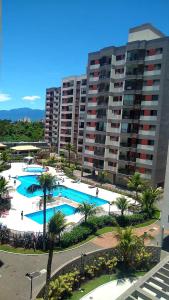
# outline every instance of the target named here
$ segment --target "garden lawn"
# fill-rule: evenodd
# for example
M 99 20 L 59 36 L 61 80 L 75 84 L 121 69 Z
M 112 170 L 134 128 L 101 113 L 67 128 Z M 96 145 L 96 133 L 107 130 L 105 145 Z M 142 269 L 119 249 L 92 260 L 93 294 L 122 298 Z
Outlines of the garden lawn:
M 79 291 L 74 291 L 72 295 L 69 299 L 70 300 L 78 300 L 82 298 L 82 297 L 90 292 L 101 285 L 102 285 L 111 281 L 119 279 L 119 274 L 105 274 L 107 275 L 102 275 L 99 277 L 93 278 L 95 279 L 90 280 L 85 283 L 81 285 L 81 290 Z M 146 273 L 144 272 L 136 272 L 135 274 L 131 274 L 133 277 L 143 276 Z M 126 278 L 131 276 L 130 275 L 130 274 L 125 274 L 120 273 L 122 279 L 124 276 L 122 275 L 125 275 Z

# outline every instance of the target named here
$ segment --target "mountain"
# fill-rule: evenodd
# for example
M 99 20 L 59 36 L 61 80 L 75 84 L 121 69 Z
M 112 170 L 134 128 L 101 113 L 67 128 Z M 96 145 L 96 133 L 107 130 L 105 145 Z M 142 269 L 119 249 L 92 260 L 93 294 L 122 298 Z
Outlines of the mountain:
M 21 119 L 28 118 L 32 120 L 33 121 L 37 121 L 43 119 L 45 114 L 44 110 L 37 109 L 23 108 L 16 108 L 18 109 L 4 110 L 0 110 L 0 119 L 7 119 L 13 121 L 17 121 Z

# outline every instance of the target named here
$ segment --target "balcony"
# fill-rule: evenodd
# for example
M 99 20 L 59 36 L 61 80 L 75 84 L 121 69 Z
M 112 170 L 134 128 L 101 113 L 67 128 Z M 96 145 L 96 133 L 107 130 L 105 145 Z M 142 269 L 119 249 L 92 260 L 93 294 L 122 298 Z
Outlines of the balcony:
M 120 145 L 120 147 L 131 148 L 136 148 L 137 146 L 137 144 L 132 144 L 128 142 L 121 142 Z
M 95 127 L 87 126 L 86 129 L 86 131 L 95 131 L 97 129 Z
M 120 133 L 120 127 L 118 128 L 108 127 L 108 132 L 115 133 Z
M 122 101 L 111 101 L 110 104 L 112 106 L 119 107 L 117 106 L 122 106 Z
M 99 80 L 99 77 L 90 77 L 89 80 L 91 82 L 95 82 Z
M 151 136 L 155 136 L 155 131 L 151 130 L 139 130 L 138 134 L 140 135 Z
M 94 155 L 94 151 L 88 150 L 85 149 L 84 154 L 93 155 Z
M 157 120 L 157 116 L 140 116 L 140 120 L 143 121 L 156 121 Z
M 136 162 L 136 158 L 134 157 L 128 157 L 130 156 L 120 154 L 119 156 L 119 160 L 125 161 Z
M 91 119 L 92 120 L 96 119 L 96 115 L 91 114 L 87 114 L 87 119 Z
M 152 86 L 154 85 L 150 86 L 143 86 L 142 90 L 147 92 L 148 91 L 157 91 L 161 88 L 159 87 L 161 86 L 157 85 Z
M 126 64 L 125 63 L 125 59 L 121 60 L 115 61 L 115 65 L 118 66 Z
M 158 105 L 158 101 L 142 101 L 141 104 L 141 106 L 157 106 Z
M 88 102 L 88 107 L 97 107 L 97 102 Z
M 117 167 L 109 166 L 109 164 L 106 168 L 106 170 L 110 171 L 115 172 L 117 171 Z
M 132 170 L 124 168 L 119 168 L 118 171 L 118 173 L 128 175 L 134 175 L 135 171 L 136 170 Z
M 95 65 L 91 65 L 89 66 L 90 70 L 92 70 L 100 68 L 100 64 L 93 64 Z
M 87 138 L 85 139 L 85 143 L 90 143 L 94 144 L 95 143 L 95 139 L 91 139 Z
M 123 91 L 123 87 L 117 87 L 111 86 L 110 91 L 110 92 L 117 93 L 122 93 Z
M 146 174 L 140 173 L 141 177 L 144 179 L 151 180 L 151 174 Z
M 162 58 L 162 54 L 155 54 L 157 55 L 145 56 L 145 61 L 159 60 L 163 59 Z
M 91 162 L 84 161 L 84 166 L 93 167 L 93 163 Z
M 120 115 L 115 114 L 111 114 L 111 118 L 114 120 L 121 120 L 122 117 L 120 113 Z
M 136 161 L 136 163 L 150 165 L 150 167 L 153 163 L 153 161 L 152 160 L 144 159 L 137 158 Z
M 154 146 L 150 145 L 146 145 L 138 144 L 137 147 L 137 149 L 142 150 L 154 151 Z
M 161 74 L 161 70 L 159 68 L 159 70 L 145 71 L 144 72 L 144 76 L 151 76 L 160 75 Z
M 106 139 L 106 145 L 109 145 L 118 147 L 119 145 L 119 141 L 114 141 L 110 139 L 110 136 L 107 136 Z
M 98 90 L 90 90 L 89 89 L 88 94 L 94 95 L 92 94 L 97 94 L 98 92 Z

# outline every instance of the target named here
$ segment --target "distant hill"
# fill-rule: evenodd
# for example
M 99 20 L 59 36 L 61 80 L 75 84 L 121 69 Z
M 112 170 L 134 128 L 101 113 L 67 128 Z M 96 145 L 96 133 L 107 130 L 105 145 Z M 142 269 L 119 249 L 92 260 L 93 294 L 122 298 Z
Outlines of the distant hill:
M 37 109 L 23 108 L 17 108 L 19 109 L 4 110 L 0 110 L 0 118 L 1 120 L 5 119 L 13 121 L 17 121 L 24 118 L 29 118 L 33 121 L 37 121 L 43 119 L 44 119 L 44 114 L 45 114 L 44 110 Z

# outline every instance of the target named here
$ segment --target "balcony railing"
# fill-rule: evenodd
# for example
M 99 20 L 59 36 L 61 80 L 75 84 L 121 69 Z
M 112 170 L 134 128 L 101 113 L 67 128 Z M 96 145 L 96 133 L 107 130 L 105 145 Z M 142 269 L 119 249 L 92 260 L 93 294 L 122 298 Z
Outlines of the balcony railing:
M 136 170 L 131 170 L 123 168 L 119 168 L 118 170 L 118 174 L 119 173 L 127 175 L 134 175 L 135 171 Z

